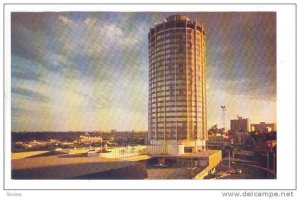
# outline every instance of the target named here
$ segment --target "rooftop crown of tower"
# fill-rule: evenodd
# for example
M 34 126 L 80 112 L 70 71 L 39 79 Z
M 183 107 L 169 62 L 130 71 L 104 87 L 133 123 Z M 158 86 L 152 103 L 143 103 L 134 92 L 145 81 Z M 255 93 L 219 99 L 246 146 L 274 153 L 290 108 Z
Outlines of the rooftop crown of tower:
M 187 16 L 183 15 L 172 15 L 166 18 L 168 19 L 165 20 L 170 21 L 190 21 L 190 20 Z

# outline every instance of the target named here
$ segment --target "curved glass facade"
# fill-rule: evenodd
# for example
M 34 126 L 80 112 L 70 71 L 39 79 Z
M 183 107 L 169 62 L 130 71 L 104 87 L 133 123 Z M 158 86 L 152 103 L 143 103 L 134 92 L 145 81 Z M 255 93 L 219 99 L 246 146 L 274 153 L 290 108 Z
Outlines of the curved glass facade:
M 205 31 L 203 25 L 189 19 L 188 17 L 180 15 L 174 15 L 167 18 L 163 23 L 155 25 L 150 31 L 148 35 L 149 57 L 149 87 L 148 128 L 150 140 L 162 140 L 166 141 L 171 140 L 207 140 L 206 92 L 206 40 Z

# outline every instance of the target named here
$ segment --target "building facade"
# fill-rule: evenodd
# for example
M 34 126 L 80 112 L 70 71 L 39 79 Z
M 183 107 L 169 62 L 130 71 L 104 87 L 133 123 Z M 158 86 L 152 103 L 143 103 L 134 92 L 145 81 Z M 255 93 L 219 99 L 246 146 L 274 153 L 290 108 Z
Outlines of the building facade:
M 276 124 L 274 123 L 269 123 L 261 122 L 258 124 L 251 124 L 251 131 L 257 132 L 258 133 L 262 133 L 273 132 L 277 130 L 276 128 Z
M 148 125 L 149 143 L 154 145 L 169 144 L 183 144 L 187 147 L 198 146 L 203 146 L 208 138 L 207 127 L 206 92 L 206 39 L 204 26 L 196 21 L 192 21 L 188 17 L 181 15 L 172 15 L 159 24 L 155 24 L 148 34 L 149 66 L 149 90 Z
M 237 117 L 239 118 L 230 121 L 230 131 L 233 132 L 249 132 L 250 124 L 249 119 L 247 118 Z

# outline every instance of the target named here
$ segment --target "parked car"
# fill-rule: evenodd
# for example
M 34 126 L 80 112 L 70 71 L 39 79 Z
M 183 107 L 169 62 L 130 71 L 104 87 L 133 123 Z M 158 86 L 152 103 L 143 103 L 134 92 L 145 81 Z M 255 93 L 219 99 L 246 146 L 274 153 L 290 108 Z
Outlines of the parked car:
M 241 174 L 242 172 L 242 170 L 240 169 L 236 169 L 235 172 L 235 174 Z

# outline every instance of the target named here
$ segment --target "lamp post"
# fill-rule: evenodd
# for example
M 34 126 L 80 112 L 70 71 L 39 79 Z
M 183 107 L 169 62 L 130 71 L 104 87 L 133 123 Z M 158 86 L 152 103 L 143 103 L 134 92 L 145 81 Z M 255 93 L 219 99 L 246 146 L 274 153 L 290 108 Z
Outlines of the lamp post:
M 269 151 L 267 149 L 267 169 L 270 170 L 269 165 Z M 269 175 L 269 170 L 268 172 L 268 177 Z
M 231 158 L 230 153 L 230 149 L 229 152 L 229 171 L 231 167 L 230 166 L 230 162 Z

